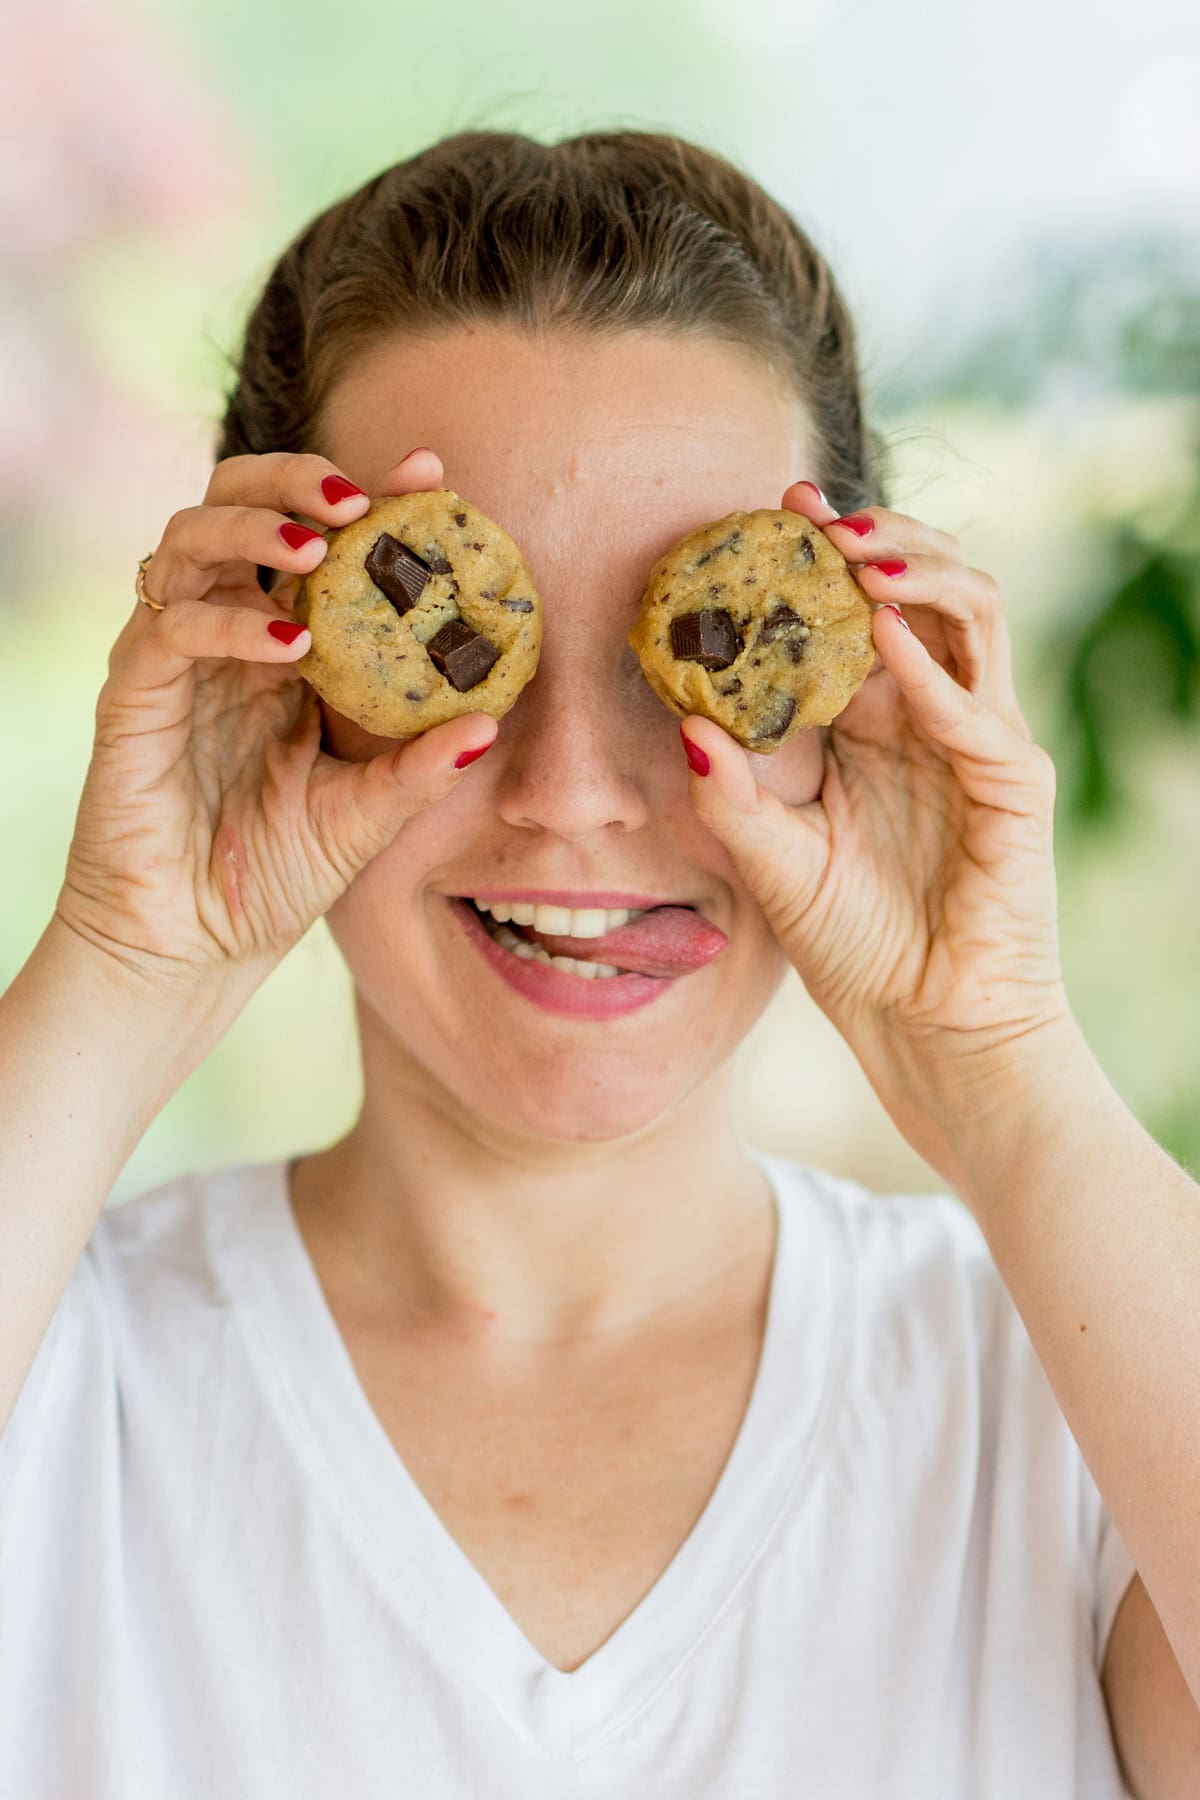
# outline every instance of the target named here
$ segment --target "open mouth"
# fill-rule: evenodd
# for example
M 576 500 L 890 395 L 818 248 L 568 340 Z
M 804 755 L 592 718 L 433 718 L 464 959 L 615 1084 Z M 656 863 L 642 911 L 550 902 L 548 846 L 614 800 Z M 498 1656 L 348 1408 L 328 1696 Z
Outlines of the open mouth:
M 482 928 L 497 950 L 520 961 L 539 962 L 588 981 L 612 981 L 622 975 L 664 980 L 696 972 L 717 957 L 729 945 L 725 933 L 688 902 L 661 902 L 638 908 L 568 907 L 462 896 L 455 902 L 469 911 L 473 929 Z
M 550 948 L 549 943 L 560 945 L 565 942 L 582 947 L 588 940 L 571 937 L 569 932 L 555 934 L 539 933 L 531 923 L 518 922 L 514 917 L 499 921 L 491 912 L 482 909 L 468 896 L 459 902 L 469 908 L 494 942 L 502 949 L 522 960 L 534 960 L 586 979 L 611 979 L 629 971 L 609 962 Z M 644 915 L 624 912 L 622 922 Z M 518 908 L 504 911 L 533 911 L 533 908 Z

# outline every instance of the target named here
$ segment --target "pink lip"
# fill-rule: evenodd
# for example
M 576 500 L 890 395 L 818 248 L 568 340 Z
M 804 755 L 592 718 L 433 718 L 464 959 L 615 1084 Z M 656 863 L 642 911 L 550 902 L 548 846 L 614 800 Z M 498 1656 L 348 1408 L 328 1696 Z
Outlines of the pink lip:
M 472 890 L 469 897 L 489 903 L 511 904 L 524 903 L 556 905 L 574 909 L 597 908 L 623 908 L 631 910 L 649 909 L 665 905 L 685 905 L 689 902 L 606 891 L 591 893 L 570 892 L 563 890 L 499 890 L 481 889 Z
M 520 959 L 495 944 L 469 904 L 463 900 L 451 898 L 451 909 L 485 960 L 510 987 L 546 1011 L 576 1018 L 611 1019 L 634 1011 L 666 993 L 674 984 L 676 977 L 655 977 L 632 973 L 591 981 L 532 959 Z M 623 899 L 603 902 L 614 906 L 631 904 Z M 564 903 L 553 899 L 546 904 Z

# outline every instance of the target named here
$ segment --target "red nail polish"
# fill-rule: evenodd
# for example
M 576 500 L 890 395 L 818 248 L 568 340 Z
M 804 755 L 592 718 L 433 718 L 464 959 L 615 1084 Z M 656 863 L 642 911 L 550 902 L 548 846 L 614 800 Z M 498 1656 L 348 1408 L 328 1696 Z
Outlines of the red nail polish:
M 822 505 L 828 505 L 829 503 L 825 495 L 816 483 L 806 479 L 799 482 L 798 485 L 809 487 L 817 496 Z
M 885 603 L 886 609 L 892 611 L 896 616 L 905 630 L 911 632 L 911 628 L 898 607 L 890 603 Z
M 701 777 L 709 774 L 711 766 L 710 758 L 700 747 L 692 742 L 686 735 L 681 725 L 680 733 L 689 765 L 692 771 Z
M 290 645 L 296 641 L 302 633 L 306 631 L 307 627 L 301 623 L 282 620 L 273 620 L 268 625 L 267 630 L 270 635 L 286 645 Z
M 894 578 L 904 573 L 909 565 L 902 558 L 863 563 L 862 568 L 875 568 L 889 578 Z
M 320 484 L 323 496 L 329 505 L 335 505 L 353 497 L 365 497 L 363 490 L 340 475 L 332 474 L 323 478 Z
M 465 751 L 456 758 L 454 765 L 456 769 L 463 768 L 483 756 L 493 745 L 490 743 L 481 747 Z
M 830 521 L 830 525 L 837 524 L 843 525 L 850 529 L 859 537 L 864 537 L 872 532 L 874 528 L 874 522 L 864 514 L 855 513 Z
M 289 521 L 278 527 L 278 534 L 288 547 L 294 550 L 303 548 L 314 540 L 321 538 L 322 533 Z

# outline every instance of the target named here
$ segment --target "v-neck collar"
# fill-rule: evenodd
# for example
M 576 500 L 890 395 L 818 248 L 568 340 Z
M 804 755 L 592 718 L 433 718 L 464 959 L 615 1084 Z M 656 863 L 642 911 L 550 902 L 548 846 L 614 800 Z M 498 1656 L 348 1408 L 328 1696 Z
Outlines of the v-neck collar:
M 845 1339 L 849 1283 L 845 1250 L 802 1169 L 752 1149 L 771 1187 L 778 1222 L 763 1343 L 748 1407 L 729 1457 L 701 1516 L 653 1587 L 601 1646 L 573 1671 L 559 1671 L 534 1647 L 448 1530 L 410 1475 L 366 1397 L 291 1209 L 286 1159 L 241 1166 L 212 1181 L 207 1223 L 210 1254 L 241 1320 L 256 1369 L 310 1481 L 328 1500 L 388 1602 L 440 1652 L 446 1668 L 483 1690 L 521 1738 L 561 1757 L 580 1759 L 648 1707 L 733 1602 L 795 1499 L 820 1437 Z

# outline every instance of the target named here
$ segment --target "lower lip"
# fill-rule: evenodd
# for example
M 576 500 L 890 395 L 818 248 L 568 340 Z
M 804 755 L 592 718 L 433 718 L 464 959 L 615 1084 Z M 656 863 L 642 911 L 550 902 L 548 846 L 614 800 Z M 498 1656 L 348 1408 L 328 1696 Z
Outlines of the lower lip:
M 520 958 L 495 943 L 469 903 L 452 898 L 449 903 L 462 922 L 464 930 L 486 961 L 511 988 L 545 1011 L 578 1018 L 609 1019 L 632 1012 L 665 994 L 675 984 L 676 977 L 653 977 L 631 972 L 611 977 L 584 978 L 531 958 Z

